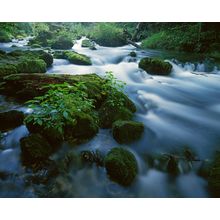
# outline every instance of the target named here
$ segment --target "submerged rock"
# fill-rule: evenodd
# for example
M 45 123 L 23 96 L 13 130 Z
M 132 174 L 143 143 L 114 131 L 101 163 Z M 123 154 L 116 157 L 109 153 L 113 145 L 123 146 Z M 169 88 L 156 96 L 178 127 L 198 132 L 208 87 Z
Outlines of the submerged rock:
M 112 180 L 124 186 L 128 186 L 132 183 L 135 178 L 137 174 L 138 170 L 137 162 L 135 157 L 132 153 L 127 150 L 120 148 L 116 147 L 118 148 L 113 148 L 107 155 L 105 158 L 105 165 L 107 172 L 107 173 Z
M 26 162 L 24 163 L 32 164 L 36 162 L 39 162 L 39 160 L 46 160 L 50 156 L 53 151 L 52 147 L 51 146 L 44 137 L 43 137 L 39 134 L 32 134 L 27 137 L 21 138 L 20 143 L 22 155 L 22 160 Z
M 144 126 L 143 123 L 132 121 L 128 121 L 118 120 L 113 123 L 113 136 L 116 141 L 121 144 L 125 144 L 130 143 L 133 141 L 138 140 L 141 136 L 144 130 Z
M 137 55 L 135 51 L 131 51 L 129 54 L 129 56 L 134 57 L 138 56 Z
M 10 110 L 12 111 L 2 112 L 0 114 L 0 131 L 5 131 L 13 129 L 23 124 L 24 117 L 24 113 L 16 110 Z
M 139 68 L 140 68 L 146 71 L 147 73 L 155 75 L 169 75 L 172 69 L 172 65 L 169 63 L 159 59 L 155 58 L 153 58 L 145 57 L 144 59 L 143 57 L 139 63 Z

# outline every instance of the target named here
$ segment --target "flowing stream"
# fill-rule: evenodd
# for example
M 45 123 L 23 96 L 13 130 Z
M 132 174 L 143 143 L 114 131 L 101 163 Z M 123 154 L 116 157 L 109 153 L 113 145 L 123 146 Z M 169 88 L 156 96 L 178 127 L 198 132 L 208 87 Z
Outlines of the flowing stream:
M 92 66 L 83 66 L 71 64 L 66 60 L 60 59 L 54 59 L 54 64 L 46 73 L 67 74 L 81 74 L 96 73 L 102 77 L 106 71 L 112 71 L 115 76 L 126 83 L 125 93 L 133 100 L 137 107 L 137 111 L 134 119 L 143 122 L 145 126 L 144 134 L 140 140 L 125 146 L 134 153 L 138 161 L 139 169 L 139 174 L 132 186 L 125 188 L 110 181 L 107 177 L 103 168 L 89 167 L 72 173 L 71 178 L 67 180 L 61 177 L 57 180 L 68 197 L 209 197 L 206 180 L 198 175 L 194 170 L 182 174 L 175 178 L 171 178 L 167 173 L 155 169 L 149 168 L 146 162 L 146 157 L 164 153 L 180 152 L 187 146 L 193 150 L 199 159 L 203 160 L 211 158 L 220 145 L 220 72 L 215 64 L 211 66 L 205 62 L 178 62 L 178 56 L 167 59 L 174 66 L 170 76 L 153 76 L 138 68 L 138 63 L 141 58 L 147 56 L 163 56 L 160 51 L 148 50 L 143 51 L 130 45 L 112 48 L 96 45 L 97 51 L 81 47 L 82 38 L 73 46 L 73 50 L 91 57 Z M 8 197 L 12 196 L 21 197 L 35 197 L 35 186 L 26 186 L 22 176 L 25 170 L 21 165 L 19 157 L 19 139 L 29 133 L 24 125 L 5 134 L 0 149 L 0 173 L 6 172 L 19 174 L 5 180 L 0 178 L 0 197 Z M 113 138 L 109 129 L 100 129 L 99 133 L 89 142 L 73 148 L 72 151 L 79 151 L 87 149 L 92 150 L 98 149 L 105 153 L 110 149 L 118 145 Z M 1 97 L 1 104 L 3 109 L 18 109 L 27 112 L 26 108 L 10 102 Z M 11 45 L 0 45 L 0 49 L 8 50 Z M 136 58 L 128 56 L 131 51 L 138 53 Z M 196 166 L 201 162 L 194 162 Z

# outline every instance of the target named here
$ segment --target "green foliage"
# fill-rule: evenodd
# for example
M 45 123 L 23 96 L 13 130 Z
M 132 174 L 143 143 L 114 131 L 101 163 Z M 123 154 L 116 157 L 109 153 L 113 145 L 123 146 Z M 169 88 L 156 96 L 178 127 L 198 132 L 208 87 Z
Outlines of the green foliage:
M 160 59 L 154 58 L 144 57 L 146 58 L 142 58 L 139 63 L 139 68 L 140 68 L 144 70 L 150 74 L 159 75 L 169 75 L 172 69 L 172 65 L 171 64 Z
M 126 44 L 126 41 L 123 34 L 123 29 L 119 27 L 113 23 L 96 23 L 93 28 L 90 34 L 90 37 L 97 43 L 103 46 L 107 46 L 112 47 L 122 46 Z
M 77 123 L 76 119 L 80 114 L 84 113 L 88 113 L 94 116 L 93 113 L 94 106 L 93 105 L 93 100 L 89 99 L 87 93 L 84 92 L 85 84 L 80 82 L 71 87 L 68 83 L 60 84 L 54 84 L 49 85 L 50 89 L 44 96 L 39 96 L 28 102 L 30 108 L 34 110 L 33 114 L 29 115 L 25 120 L 26 123 L 31 122 L 34 124 L 43 125 L 47 128 L 54 128 L 58 131 L 64 136 L 64 129 L 66 125 L 74 125 Z
M 137 174 L 138 170 L 137 162 L 135 157 L 132 153 L 125 149 L 116 147 L 118 148 L 113 148 L 107 155 L 105 158 L 105 166 L 108 174 L 111 179 L 116 182 L 124 186 L 128 186 L 132 183 L 135 178 Z

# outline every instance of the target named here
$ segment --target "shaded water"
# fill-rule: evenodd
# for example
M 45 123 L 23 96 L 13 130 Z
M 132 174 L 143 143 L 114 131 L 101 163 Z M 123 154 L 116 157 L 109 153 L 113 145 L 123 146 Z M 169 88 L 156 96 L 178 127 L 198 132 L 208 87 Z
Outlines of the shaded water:
M 153 76 L 138 68 L 138 63 L 141 58 L 147 56 L 154 56 L 165 57 L 158 51 L 149 50 L 145 51 L 139 50 L 130 45 L 115 48 L 96 46 L 97 50 L 92 50 L 81 47 L 82 38 L 74 45 L 73 49 L 78 52 L 90 56 L 92 61 L 92 66 L 82 66 L 71 64 L 68 61 L 60 59 L 55 59 L 52 67 L 48 70 L 48 74 L 54 73 L 59 74 L 79 74 L 96 73 L 102 76 L 108 71 L 112 71 L 115 76 L 127 84 L 125 91 L 128 96 L 134 101 L 137 107 L 137 112 L 135 115 L 135 120 L 144 122 L 145 128 L 145 132 L 141 139 L 125 147 L 129 148 L 135 155 L 138 161 L 139 167 L 139 174 L 132 186 L 128 188 L 124 188 L 110 181 L 107 177 L 103 168 L 91 167 L 87 167 L 76 172 L 74 170 L 67 179 L 61 176 L 57 178 L 58 188 L 63 193 L 56 192 L 55 195 L 61 195 L 69 197 L 208 197 L 207 185 L 207 181 L 196 174 L 195 170 L 180 175 L 176 178 L 172 178 L 167 174 L 161 171 L 154 169 L 148 167 L 145 160 L 146 155 L 154 155 L 164 153 L 169 153 L 181 152 L 187 146 L 191 148 L 200 159 L 204 159 L 211 158 L 216 150 L 218 149 L 220 137 L 220 125 L 219 121 L 220 117 L 220 73 L 215 63 L 211 67 L 209 62 L 201 62 L 200 58 L 195 62 L 188 62 L 181 63 L 177 61 L 178 57 L 169 60 L 173 67 L 172 73 L 169 77 L 159 76 Z M 7 168 L 10 172 L 19 173 L 23 172 L 20 166 L 19 151 L 19 138 L 28 134 L 24 125 L 6 134 L 3 139 L 2 148 L 0 155 L 0 164 L 5 164 L 5 166 L 0 165 L 0 172 Z M 93 150 L 98 149 L 105 154 L 110 149 L 118 145 L 112 137 L 110 130 L 106 130 L 100 129 L 100 132 L 89 142 L 73 148 L 72 151 L 79 151 L 87 149 Z M 17 187 L 19 196 L 35 196 L 32 188 L 28 188 L 21 183 Z M 137 58 L 133 58 L 128 55 L 132 51 L 137 52 Z M 21 186 L 23 186 L 23 192 L 19 194 Z M 11 164 L 6 162 L 13 160 Z M 2 184 L 0 181 L 0 188 Z

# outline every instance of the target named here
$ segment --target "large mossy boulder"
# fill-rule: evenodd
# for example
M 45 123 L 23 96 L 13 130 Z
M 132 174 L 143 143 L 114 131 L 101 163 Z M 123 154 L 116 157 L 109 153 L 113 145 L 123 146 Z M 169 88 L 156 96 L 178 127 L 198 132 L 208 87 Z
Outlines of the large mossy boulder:
M 114 122 L 112 127 L 113 131 L 113 136 L 116 141 L 121 144 L 127 144 L 139 139 L 141 136 L 144 130 L 144 126 L 143 123 L 132 121 L 125 121 L 119 120 Z
M 120 101 L 121 101 L 123 105 L 118 107 L 117 104 L 117 103 L 119 100 L 112 100 L 112 98 L 107 97 L 106 99 L 101 106 L 99 110 L 100 126 L 103 128 L 111 128 L 113 123 L 118 120 L 128 120 L 132 119 L 133 115 L 133 114 L 136 110 L 136 108 L 133 102 L 126 96 L 122 93 L 120 93 L 119 97 L 120 97 Z
M 73 51 L 56 51 L 54 55 L 55 58 L 62 59 L 67 59 L 70 63 L 78 65 L 92 65 L 91 59 L 87 56 L 82 54 L 77 53 Z
M 22 138 L 21 137 L 20 143 L 22 155 L 22 161 L 23 159 L 24 163 L 28 163 L 32 164 L 39 161 L 40 160 L 42 161 L 48 159 L 51 154 L 52 154 L 53 150 L 51 146 L 44 137 L 43 137 L 39 134 L 32 134 L 26 137 Z
M 22 112 L 15 110 L 10 110 L 12 111 L 2 112 L 0 114 L 0 131 L 7 131 L 15 128 L 23 124 L 24 116 L 23 112 Z
M 85 84 L 85 92 L 88 93 L 89 98 L 94 99 L 94 105 L 100 106 L 103 101 L 105 95 L 102 92 L 102 86 L 105 81 L 96 74 L 74 75 L 69 75 L 61 74 L 63 75 L 53 74 L 12 74 L 14 75 L 5 76 L 2 80 L 2 85 L 0 88 L 0 94 L 1 94 L 15 98 L 19 101 L 26 101 L 34 98 L 34 97 L 43 95 L 47 92 L 49 88 L 45 88 L 50 84 L 62 84 L 66 82 L 71 85 L 81 82 Z
M 27 51 L 15 50 L 15 51 L 8 53 L 7 53 L 0 55 L 0 77 L 3 77 L 7 75 L 19 73 L 44 73 L 47 71 L 47 67 L 51 66 L 53 62 L 53 56 L 50 54 L 42 50 L 31 51 Z
M 54 49 L 64 49 L 62 50 L 71 49 L 73 46 L 73 40 L 70 38 L 66 36 L 59 36 L 57 39 L 53 40 L 52 45 L 51 43 L 51 48 Z
M 6 32 L 2 30 L 0 30 L 0 42 L 4 43 L 11 42 L 12 39 L 11 39 L 10 35 Z
M 144 57 L 146 58 L 142 58 L 139 63 L 139 68 L 143 69 L 144 70 L 148 73 L 154 75 L 168 75 L 170 74 L 172 69 L 172 65 L 168 62 L 166 62 L 160 59 L 154 58 Z
M 121 148 L 113 148 L 106 156 L 104 161 L 106 170 L 108 175 L 109 175 L 110 179 L 124 186 L 129 186 L 134 180 L 138 172 L 138 167 L 136 159 L 134 155 L 129 151 L 125 149 Z
M 87 140 L 95 136 L 99 130 L 98 123 L 91 115 L 84 113 L 80 113 L 75 117 L 76 119 L 76 124 L 74 125 L 66 125 L 65 130 L 65 137 L 67 140 L 70 139 L 75 139 L 76 142 L 81 142 L 85 140 Z

